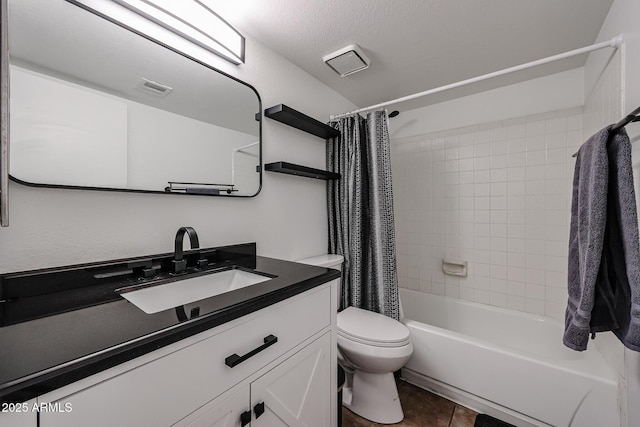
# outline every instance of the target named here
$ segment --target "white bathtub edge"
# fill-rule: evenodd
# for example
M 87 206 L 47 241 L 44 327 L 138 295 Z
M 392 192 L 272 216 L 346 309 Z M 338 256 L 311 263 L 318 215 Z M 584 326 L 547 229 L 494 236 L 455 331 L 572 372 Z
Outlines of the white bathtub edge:
M 401 377 L 409 383 L 473 410 L 479 413 L 483 413 L 511 424 L 518 427 L 554 427 L 547 424 L 536 420 L 525 415 L 452 386 L 421 374 L 408 368 L 402 368 L 401 373 Z

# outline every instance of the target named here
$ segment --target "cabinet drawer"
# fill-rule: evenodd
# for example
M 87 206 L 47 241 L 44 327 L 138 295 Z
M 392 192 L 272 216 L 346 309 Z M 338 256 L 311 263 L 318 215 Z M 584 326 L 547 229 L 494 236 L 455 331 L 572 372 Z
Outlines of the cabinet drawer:
M 71 403 L 73 410 L 67 413 L 42 413 L 40 422 L 42 427 L 59 426 L 96 426 L 105 425 L 134 426 L 147 425 L 160 426 L 171 425 L 208 402 L 322 329 L 330 326 L 331 314 L 330 288 L 317 289 L 248 316 L 246 321 L 212 336 L 209 330 L 206 338 L 182 349 L 59 400 L 64 403 Z M 270 335 L 277 337 L 277 341 L 233 367 L 226 366 L 225 359 L 234 354 L 242 356 L 263 345 L 265 337 Z

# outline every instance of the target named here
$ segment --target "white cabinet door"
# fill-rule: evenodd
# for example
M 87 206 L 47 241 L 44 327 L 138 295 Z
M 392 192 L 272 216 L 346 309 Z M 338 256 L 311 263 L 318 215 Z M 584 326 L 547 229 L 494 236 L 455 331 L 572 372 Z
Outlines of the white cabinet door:
M 0 427 L 37 427 L 37 404 L 35 399 L 26 402 L 14 404 L 3 403 L 0 408 Z
M 255 381 L 251 385 L 251 406 L 253 410 L 253 427 L 292 426 L 309 427 L 314 426 L 325 427 L 333 424 L 331 420 L 331 405 L 330 398 L 335 396 L 330 389 L 330 377 L 336 373 L 330 372 L 330 353 L 331 344 L 330 333 L 327 333 Z
M 216 403 L 202 415 L 195 420 L 187 424 L 185 427 L 240 427 L 248 424 L 251 419 L 251 415 L 249 403 L 250 397 L 250 389 L 248 385 L 230 396 L 223 395 L 223 401 Z M 241 416 L 244 412 L 248 418 L 246 422 L 241 422 Z

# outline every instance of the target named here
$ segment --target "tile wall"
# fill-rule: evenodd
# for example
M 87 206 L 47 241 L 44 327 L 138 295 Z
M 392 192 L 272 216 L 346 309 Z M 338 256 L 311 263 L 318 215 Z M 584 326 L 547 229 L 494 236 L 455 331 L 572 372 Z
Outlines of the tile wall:
M 622 62 L 624 46 L 620 49 L 616 50 L 601 73 L 591 92 L 587 95 L 584 107 L 584 117 L 583 136 L 586 138 L 608 124 L 615 123 L 624 117 L 628 112 L 623 112 L 624 96 L 622 78 Z
M 570 199 L 574 160 L 571 156 L 583 142 L 583 116 L 582 107 L 400 139 L 392 140 L 392 164 L 397 242 L 399 283 L 401 287 L 563 319 L 566 303 L 567 254 L 570 214 Z M 444 276 L 441 262 L 444 257 L 468 261 L 468 277 Z

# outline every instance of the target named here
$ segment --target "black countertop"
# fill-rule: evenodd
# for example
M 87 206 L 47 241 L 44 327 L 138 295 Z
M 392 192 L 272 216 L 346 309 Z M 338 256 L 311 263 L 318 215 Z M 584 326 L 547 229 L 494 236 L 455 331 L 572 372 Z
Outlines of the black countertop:
M 36 308 L 37 317 L 0 327 L 0 402 L 22 402 L 201 332 L 263 308 L 339 277 L 340 273 L 336 270 L 262 257 L 254 257 L 255 272 L 271 276 L 270 280 L 183 306 L 180 310 L 190 318 L 191 309 L 197 306 L 200 311 L 198 316 L 187 320 L 175 309 L 166 310 L 153 314 L 147 314 L 104 285 L 83 286 L 22 298 L 0 300 L 5 305 L 12 303 L 27 313 L 33 305 L 65 306 L 59 301 L 84 301 L 80 307 L 50 315 L 44 315 Z

